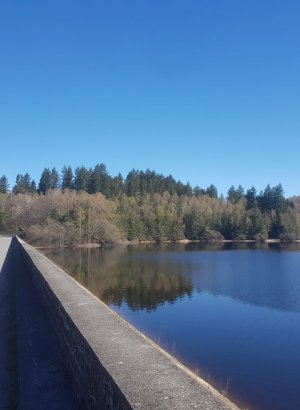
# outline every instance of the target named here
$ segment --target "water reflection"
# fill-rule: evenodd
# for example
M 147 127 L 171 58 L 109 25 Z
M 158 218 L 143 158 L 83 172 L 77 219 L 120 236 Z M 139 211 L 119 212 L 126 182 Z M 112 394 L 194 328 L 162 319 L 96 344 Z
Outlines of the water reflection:
M 300 312 L 300 276 L 299 272 L 300 262 L 299 244 L 288 245 L 274 244 L 263 244 L 259 246 L 255 244 L 207 244 L 190 243 L 188 244 L 165 244 L 107 248 L 50 250 L 45 252 L 51 259 L 70 272 L 85 286 L 105 302 L 120 307 L 125 301 L 132 311 L 145 309 L 150 311 L 167 302 L 172 303 L 186 295 L 191 296 L 194 291 L 229 297 L 243 303 L 285 311 Z
M 85 286 L 93 293 L 108 304 L 112 304 L 120 307 L 125 301 L 132 311 L 145 309 L 149 311 L 154 310 L 160 305 L 166 302 L 173 303 L 178 299 L 187 296 L 191 296 L 193 292 L 193 286 L 190 278 L 182 274 L 187 263 L 175 263 L 171 260 L 162 260 L 158 258 L 147 259 L 147 258 L 137 260 L 134 256 L 135 250 L 130 247 L 117 247 L 106 249 L 75 249 L 51 250 L 44 252 L 58 264 L 70 272 Z
M 206 291 L 214 295 L 218 295 L 225 296 L 243 303 L 250 304 L 254 306 L 293 312 L 300 312 L 300 276 L 299 272 L 300 264 L 300 253 L 271 251 L 267 252 L 263 250 L 253 250 L 249 249 L 238 252 L 234 251 L 222 252 L 212 252 L 178 253 L 170 257 L 181 263 L 185 260 L 189 267 L 189 271 L 185 271 L 191 279 L 195 290 Z

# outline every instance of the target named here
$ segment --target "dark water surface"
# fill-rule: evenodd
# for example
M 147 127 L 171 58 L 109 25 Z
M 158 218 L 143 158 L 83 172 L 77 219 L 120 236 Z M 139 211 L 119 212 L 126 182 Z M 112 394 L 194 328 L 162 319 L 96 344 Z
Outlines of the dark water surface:
M 260 247 L 243 245 L 226 245 L 205 246 L 198 244 L 165 244 L 122 247 L 106 249 L 79 249 L 53 250 L 45 252 L 47 256 L 72 273 L 84 285 L 121 315 L 193 369 L 199 370 L 199 375 L 227 394 L 231 399 L 244 408 L 264 410 L 300 410 L 300 245 L 283 246 L 271 244 Z

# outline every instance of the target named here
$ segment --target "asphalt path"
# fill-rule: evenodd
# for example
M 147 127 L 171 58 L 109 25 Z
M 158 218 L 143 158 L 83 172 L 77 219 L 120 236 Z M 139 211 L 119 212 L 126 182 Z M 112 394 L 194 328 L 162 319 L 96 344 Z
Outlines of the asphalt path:
M 16 330 L 14 314 L 15 309 L 14 298 L 13 275 L 9 275 L 9 261 L 11 258 L 11 251 L 10 246 L 11 242 L 11 238 L 5 237 L 1 237 L 0 240 L 0 408 L 3 409 L 15 408 L 18 403 L 18 382 L 17 378 L 16 353 L 17 348 L 16 343 Z
M 19 409 L 24 410 L 47 409 L 51 410 L 66 409 L 75 410 L 80 408 L 77 400 L 73 382 L 66 372 L 63 358 L 59 349 L 56 337 L 48 323 L 46 314 L 40 302 L 22 255 L 18 247 L 14 245 L 10 238 L 2 237 L 0 241 L 0 335 L 0 409 Z

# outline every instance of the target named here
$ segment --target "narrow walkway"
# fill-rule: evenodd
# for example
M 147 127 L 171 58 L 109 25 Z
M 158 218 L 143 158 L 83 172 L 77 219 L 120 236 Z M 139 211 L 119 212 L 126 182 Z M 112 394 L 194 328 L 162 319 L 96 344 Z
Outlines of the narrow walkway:
M 76 397 L 76 393 L 71 381 L 66 373 L 64 363 L 57 345 L 56 337 L 51 331 L 48 326 L 47 318 L 36 293 L 28 271 L 18 248 L 11 239 L 3 237 L 0 241 L 0 267 L 2 266 L 0 274 L 0 364 L 5 363 L 5 366 L 1 366 L 0 375 L 0 409 L 9 409 L 18 408 L 26 410 L 45 409 L 49 410 L 68 409 L 79 409 Z
M 11 243 L 12 238 L 10 237 L 0 237 L 0 272 L 1 272 L 6 256 Z
M 0 336 L 0 409 L 13 409 L 17 407 L 19 401 L 18 390 L 17 353 L 16 325 L 15 316 L 15 303 L 13 277 L 9 271 L 9 260 L 11 260 L 11 238 L 5 237 L 1 237 L 0 240 Z

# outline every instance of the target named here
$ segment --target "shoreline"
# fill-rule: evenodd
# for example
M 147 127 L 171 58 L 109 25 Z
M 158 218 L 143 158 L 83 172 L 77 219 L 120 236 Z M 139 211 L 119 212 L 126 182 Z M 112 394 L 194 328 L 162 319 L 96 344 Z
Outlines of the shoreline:
M 73 245 L 40 245 L 42 246 L 31 244 L 37 249 L 61 249 L 63 248 L 68 249 L 73 248 L 78 249 L 108 248 L 118 246 L 134 246 L 152 244 L 190 244 L 194 243 L 211 245 L 218 244 L 224 244 L 228 243 L 239 244 L 265 244 L 274 243 L 281 244 L 285 245 L 290 244 L 300 243 L 300 239 L 295 240 L 291 242 L 283 241 L 279 239 L 267 239 L 262 241 L 250 240 L 240 240 L 236 239 L 230 240 L 213 240 L 209 241 L 205 240 L 193 240 L 184 239 L 175 241 L 169 240 L 157 241 L 151 240 L 129 241 L 124 241 L 120 242 L 103 244 L 95 243 L 89 243 Z

